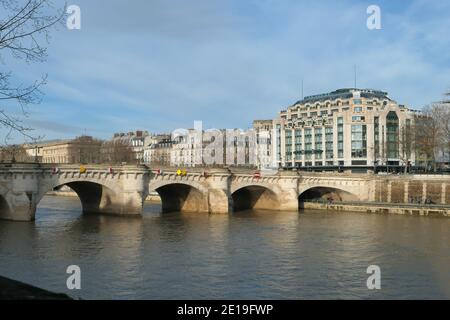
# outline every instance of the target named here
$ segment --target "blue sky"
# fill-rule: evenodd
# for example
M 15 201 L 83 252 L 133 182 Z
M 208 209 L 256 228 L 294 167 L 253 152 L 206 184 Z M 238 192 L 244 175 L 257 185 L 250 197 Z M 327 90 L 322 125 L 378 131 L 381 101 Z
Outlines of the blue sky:
M 48 83 L 43 89 L 45 93 L 42 103 L 28 108 L 29 116 L 24 122 L 35 128 L 35 133 L 48 139 L 73 137 L 84 133 L 107 139 L 115 132 L 143 129 L 153 132 L 168 132 L 181 127 L 192 127 L 194 120 L 203 120 L 205 128 L 249 128 L 253 119 L 274 118 L 280 110 L 300 99 L 302 78 L 305 95 L 317 94 L 344 87 L 353 87 L 354 78 L 353 67 L 357 65 L 357 87 L 387 90 L 392 98 L 415 109 L 442 98 L 442 94 L 450 89 L 450 18 L 450 1 L 419 0 L 415 1 L 309 1 L 287 0 L 159 0 L 107 1 L 80 0 L 67 2 L 81 7 L 81 30 L 60 29 L 54 32 L 48 48 L 49 56 L 45 63 L 27 65 L 15 62 L 1 67 L 12 69 L 24 83 L 48 73 Z M 367 30 L 367 6 L 375 4 L 381 8 L 382 30 Z

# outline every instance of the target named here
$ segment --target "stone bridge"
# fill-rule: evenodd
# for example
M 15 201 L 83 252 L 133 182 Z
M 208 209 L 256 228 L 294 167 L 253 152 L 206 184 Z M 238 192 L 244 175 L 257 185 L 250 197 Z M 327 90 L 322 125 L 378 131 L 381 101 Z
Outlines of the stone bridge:
M 0 164 L 0 219 L 23 221 L 34 220 L 37 205 L 46 193 L 57 189 L 64 185 L 68 186 L 75 191 L 80 199 L 84 213 L 127 215 L 141 215 L 144 201 L 150 192 L 157 192 L 161 198 L 163 212 L 174 211 L 182 211 L 212 213 L 224 213 L 251 208 L 277 210 L 298 210 L 301 200 L 319 197 L 345 201 L 376 201 L 376 194 L 382 194 L 381 189 L 391 190 L 385 180 L 381 185 L 379 177 L 370 174 L 316 173 L 281 171 L 269 174 L 256 175 L 254 170 L 198 168 L 186 168 L 186 172 L 178 173 L 176 168 L 168 168 L 160 170 L 153 170 L 145 166 L 111 166 L 87 165 L 83 167 L 78 165 L 10 164 Z M 443 181 L 444 203 L 447 199 L 445 195 L 447 180 Z

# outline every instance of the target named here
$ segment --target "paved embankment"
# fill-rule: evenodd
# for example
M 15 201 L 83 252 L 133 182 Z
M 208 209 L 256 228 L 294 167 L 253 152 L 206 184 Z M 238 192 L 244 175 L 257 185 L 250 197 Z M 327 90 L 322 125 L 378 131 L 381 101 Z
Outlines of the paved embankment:
M 0 276 L 0 300 L 71 300 L 71 298 L 65 294 L 54 293 L 49 291 L 32 286 L 27 284 Z
M 410 215 L 432 216 L 443 216 L 450 217 L 450 206 L 446 205 L 437 205 L 429 204 L 425 205 L 415 204 L 410 204 L 406 203 L 402 204 L 369 202 L 355 202 L 351 203 L 337 202 L 330 203 L 320 202 L 305 202 L 301 204 L 301 209 L 318 209 L 323 210 L 346 211 L 373 213 L 386 213 Z

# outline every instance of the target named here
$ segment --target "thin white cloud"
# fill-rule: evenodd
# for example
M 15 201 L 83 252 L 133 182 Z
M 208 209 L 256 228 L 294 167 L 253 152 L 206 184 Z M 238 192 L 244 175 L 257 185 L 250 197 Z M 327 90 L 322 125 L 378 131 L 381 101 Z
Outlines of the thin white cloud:
M 120 131 L 122 127 L 164 131 L 165 127 L 191 126 L 193 120 L 202 119 L 208 125 L 215 127 L 247 127 L 254 118 L 275 117 L 278 111 L 300 98 L 300 85 L 303 78 L 305 94 L 315 94 L 343 87 L 353 86 L 353 65 L 358 65 L 358 86 L 371 87 L 386 90 L 400 103 L 406 103 L 416 108 L 436 99 L 450 86 L 449 64 L 445 57 L 450 47 L 449 39 L 446 35 L 450 23 L 446 15 L 438 14 L 432 19 L 421 19 L 421 11 L 440 13 L 449 7 L 419 0 L 391 12 L 387 3 L 382 5 L 383 30 L 370 32 L 366 27 L 366 3 L 354 1 L 333 2 L 265 1 L 138 1 L 131 4 L 115 0 L 107 3 L 80 1 L 83 19 L 82 30 L 74 32 L 66 30 L 54 37 L 48 63 L 35 73 L 49 72 L 46 99 L 41 107 L 61 105 L 61 113 L 70 115 L 67 122 L 70 126 L 79 121 L 81 127 L 95 121 L 102 130 Z M 77 120 L 71 117 L 78 110 L 91 113 L 91 117 Z M 48 115 L 50 120 L 63 121 L 60 116 Z

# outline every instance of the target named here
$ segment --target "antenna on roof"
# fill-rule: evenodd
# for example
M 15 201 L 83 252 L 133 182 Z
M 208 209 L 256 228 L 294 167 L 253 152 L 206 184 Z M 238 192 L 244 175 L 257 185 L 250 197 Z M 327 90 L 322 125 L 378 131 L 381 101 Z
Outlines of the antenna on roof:
M 357 76 L 356 65 L 355 63 L 354 68 L 354 87 L 356 90 L 356 81 L 357 77 L 355 76 Z
M 301 87 L 301 100 L 305 99 L 304 98 L 304 90 L 303 92 L 304 88 L 303 84 L 303 80 L 302 78 Z

